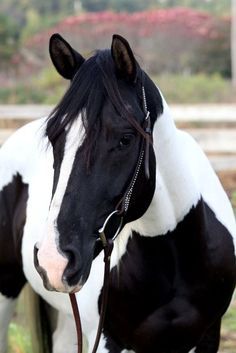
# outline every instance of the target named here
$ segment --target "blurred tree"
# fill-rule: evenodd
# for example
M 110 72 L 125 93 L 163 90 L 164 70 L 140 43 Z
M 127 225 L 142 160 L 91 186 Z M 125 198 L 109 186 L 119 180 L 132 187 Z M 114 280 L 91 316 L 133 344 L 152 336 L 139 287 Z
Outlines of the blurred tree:
M 220 14 L 218 15 L 225 14 L 229 14 L 230 12 L 230 1 L 228 0 L 222 0 L 218 1 L 212 0 L 158 0 L 154 0 L 157 6 L 166 8 L 167 7 L 174 7 L 178 6 L 189 7 L 207 11 L 213 13 Z
M 14 26 L 16 31 L 16 36 L 18 31 L 18 36 L 20 36 L 20 31 L 22 27 L 26 24 L 26 11 L 29 4 L 30 0 L 20 0 L 22 1 L 16 0 L 6 0 L 0 2 L 0 11 L 1 15 L 7 17 L 7 22 L 9 25 L 11 21 L 14 22 Z
M 4 16 L 4 14 L 0 14 L 0 60 L 1 66 L 5 66 L 5 65 L 8 61 L 17 48 L 18 40 L 17 27 L 13 21 L 8 17 Z
M 142 11 L 148 8 L 154 1 L 146 0 L 147 1 L 139 0 L 129 0 L 131 1 L 123 0 L 111 0 L 110 3 L 111 8 L 116 11 L 125 11 L 129 12 Z
M 56 15 L 60 13 L 62 14 L 63 13 L 64 15 L 73 13 L 74 9 L 74 0 L 27 0 L 30 1 L 31 5 L 36 10 L 42 15 Z
M 102 11 L 106 10 L 108 8 L 110 1 L 111 0 L 81 0 L 81 3 L 84 10 L 93 12 Z

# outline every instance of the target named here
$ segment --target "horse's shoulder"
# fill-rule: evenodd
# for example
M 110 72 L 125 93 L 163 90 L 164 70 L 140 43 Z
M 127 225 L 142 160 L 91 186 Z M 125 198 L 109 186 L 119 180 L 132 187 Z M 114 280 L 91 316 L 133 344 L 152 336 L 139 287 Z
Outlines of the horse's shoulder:
M 14 175 L 20 174 L 24 182 L 28 183 L 30 180 L 30 176 L 33 169 L 39 163 L 40 159 L 44 157 L 47 150 L 47 140 L 44 136 L 44 125 L 45 119 L 39 119 L 25 125 L 14 132 L 6 141 L 2 146 L 0 150 L 0 169 L 1 173 L 0 182 L 0 186 L 6 185 L 8 183 L 12 180 Z

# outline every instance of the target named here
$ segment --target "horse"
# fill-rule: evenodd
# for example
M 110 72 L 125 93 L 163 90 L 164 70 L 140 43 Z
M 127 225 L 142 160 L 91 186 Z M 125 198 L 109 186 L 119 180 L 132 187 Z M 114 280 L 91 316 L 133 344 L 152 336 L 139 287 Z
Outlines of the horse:
M 95 51 L 87 60 L 57 33 L 50 38 L 49 51 L 53 63 L 59 74 L 70 82 L 66 93 L 49 116 L 32 122 L 17 130 L 2 146 L 0 155 L 0 353 L 6 353 L 7 328 L 13 313 L 16 299 L 27 281 L 44 300 L 59 311 L 57 327 L 53 335 L 53 353 L 76 353 L 76 333 L 68 293 L 74 293 L 79 306 L 84 336 L 87 340 L 88 352 L 92 351 L 101 309 L 101 297 L 103 290 L 103 247 L 99 237 L 101 227 L 105 228 L 106 237 L 113 243 L 107 305 L 102 334 L 97 353 L 112 353 L 216 353 L 219 347 L 221 319 L 229 306 L 235 286 L 236 273 L 235 254 L 236 227 L 234 214 L 228 198 L 206 156 L 190 135 L 176 128 L 172 115 L 163 95 L 138 63 L 127 40 L 117 34 L 113 35 L 110 49 Z

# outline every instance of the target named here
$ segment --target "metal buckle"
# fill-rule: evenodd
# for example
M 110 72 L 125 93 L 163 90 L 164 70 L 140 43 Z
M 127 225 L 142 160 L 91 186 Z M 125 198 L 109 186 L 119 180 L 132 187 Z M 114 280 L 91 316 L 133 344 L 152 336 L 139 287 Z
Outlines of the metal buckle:
M 112 212 L 108 215 L 108 216 L 104 222 L 103 226 L 98 230 L 99 236 L 102 242 L 104 247 L 107 245 L 107 239 L 105 235 L 105 229 L 108 223 L 114 214 L 119 213 L 119 212 L 120 211 L 116 210 Z M 123 222 L 123 217 L 121 217 L 120 220 L 119 224 L 116 231 L 114 235 L 111 239 L 113 242 L 115 239 L 118 235 L 121 229 Z

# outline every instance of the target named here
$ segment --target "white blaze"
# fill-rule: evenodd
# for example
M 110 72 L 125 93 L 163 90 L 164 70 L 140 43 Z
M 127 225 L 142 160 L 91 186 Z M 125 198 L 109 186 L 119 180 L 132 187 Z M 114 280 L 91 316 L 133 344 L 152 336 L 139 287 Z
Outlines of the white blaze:
M 74 122 L 67 133 L 63 159 L 61 164 L 60 173 L 56 190 L 51 203 L 47 222 L 44 237 L 41 244 L 39 244 L 38 259 L 39 265 L 46 271 L 49 282 L 52 287 L 58 290 L 62 290 L 66 287 L 62 282 L 62 275 L 68 263 L 68 259 L 60 252 L 59 245 L 59 235 L 57 227 L 57 220 L 60 210 L 62 202 L 71 172 L 75 156 L 78 149 L 82 142 L 83 129 L 82 128 L 81 118 L 79 116 Z

